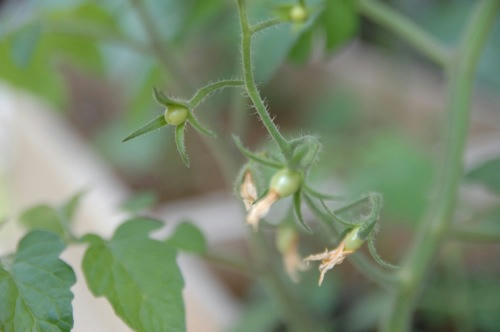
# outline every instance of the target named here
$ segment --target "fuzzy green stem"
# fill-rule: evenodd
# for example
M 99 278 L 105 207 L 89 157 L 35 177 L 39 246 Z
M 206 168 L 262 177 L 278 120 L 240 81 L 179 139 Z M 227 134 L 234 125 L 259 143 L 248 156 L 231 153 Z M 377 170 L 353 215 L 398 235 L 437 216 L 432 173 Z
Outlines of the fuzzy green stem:
M 221 80 L 223 81 L 214 82 L 207 85 L 199 89 L 188 102 L 189 106 L 193 108 L 197 107 L 203 100 L 205 98 L 216 91 L 228 87 L 236 87 L 243 86 L 244 82 L 241 80 Z
M 252 25 L 250 28 L 250 29 L 251 35 L 260 31 L 279 24 L 283 22 L 278 18 L 274 18 Z
M 360 13 L 368 17 L 368 18 L 392 31 L 404 39 L 429 58 L 436 63 L 444 67 L 448 64 L 449 52 L 440 42 L 423 30 L 417 25 L 409 20 L 386 5 L 376 0 L 358 0 L 358 6 Z
M 497 12 L 500 7 L 500 0 L 485 0 L 479 2 L 469 21 L 462 38 L 461 43 L 449 68 L 448 109 L 449 118 L 445 149 L 445 157 L 441 173 L 436 204 L 425 221 L 421 223 L 416 238 L 400 273 L 401 282 L 393 295 L 389 313 L 382 327 L 383 331 L 394 332 L 407 331 L 410 327 L 412 313 L 422 282 L 443 238 L 447 233 L 455 209 L 458 186 L 463 172 L 463 155 L 468 128 L 471 92 L 478 61 L 488 33 L 492 28 Z
M 241 47 L 244 79 L 247 92 L 249 97 L 254 105 L 257 112 L 264 126 L 267 130 L 272 138 L 277 144 L 287 160 L 291 157 L 291 151 L 289 143 L 282 135 L 273 121 L 263 101 L 255 82 L 254 75 L 252 68 L 251 49 L 252 32 L 249 25 L 246 10 L 245 0 L 237 0 L 238 10 L 241 28 Z

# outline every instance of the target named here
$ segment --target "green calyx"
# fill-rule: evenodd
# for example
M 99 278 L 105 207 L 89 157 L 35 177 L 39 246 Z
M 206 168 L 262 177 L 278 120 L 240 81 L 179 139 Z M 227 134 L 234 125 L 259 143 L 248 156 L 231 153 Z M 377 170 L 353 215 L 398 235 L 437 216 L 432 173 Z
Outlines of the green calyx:
M 361 247 L 364 243 L 365 241 L 366 240 L 361 238 L 360 233 L 359 234 L 360 227 L 357 227 L 348 232 L 344 238 L 344 249 L 347 251 L 355 251 Z
M 172 125 L 176 126 L 181 124 L 185 122 L 188 117 L 189 113 L 189 111 L 185 106 L 179 105 L 170 105 L 165 108 L 164 116 L 166 123 Z
M 298 172 L 285 168 L 275 173 L 271 179 L 270 184 L 270 189 L 275 192 L 281 197 L 289 196 L 295 193 L 300 188 L 302 181 L 302 175 Z

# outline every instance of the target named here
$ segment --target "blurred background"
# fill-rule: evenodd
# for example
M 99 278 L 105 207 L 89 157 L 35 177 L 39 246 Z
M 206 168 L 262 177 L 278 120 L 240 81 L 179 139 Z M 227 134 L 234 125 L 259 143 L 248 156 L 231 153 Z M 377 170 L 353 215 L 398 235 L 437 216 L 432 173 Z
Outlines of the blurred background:
M 23 230 L 15 219 L 25 208 L 38 203 L 57 204 L 79 190 L 86 190 L 75 227 L 79 233 L 90 231 L 108 235 L 134 209 L 145 209 L 146 213 L 166 220 L 166 233 L 177 223 L 188 219 L 202 228 L 213 251 L 249 256 L 243 210 L 231 186 L 244 160 L 232 143 L 231 134 L 237 133 L 248 147 L 257 148 L 270 143 L 241 89 L 225 90 L 204 102 L 196 111 L 198 116 L 219 134 L 216 140 L 208 140 L 189 130 L 186 139 L 192 167 L 185 168 L 177 154 L 171 128 L 164 128 L 126 143 L 121 142 L 125 136 L 164 110 L 152 98 L 152 87 L 158 87 L 172 95 L 189 98 L 197 88 L 217 79 L 240 77 L 239 25 L 234 1 L 226 0 L 0 0 L 0 219 L 0 251 L 12 251 Z M 301 28 L 285 24 L 265 30 L 254 38 L 254 66 L 257 80 L 275 121 L 289 138 L 307 132 L 319 135 L 324 145 L 320 161 L 311 173 L 312 181 L 324 190 L 351 195 L 377 190 L 385 196 L 377 244 L 384 257 L 395 263 L 401 258 L 414 229 L 432 197 L 435 169 L 440 160 L 446 86 L 443 72 L 391 33 L 357 14 L 350 1 L 310 1 L 312 19 Z M 419 303 L 414 322 L 415 331 L 499 331 L 500 322 L 500 249 L 491 238 L 467 238 L 458 234 L 444 245 Z M 496 22 L 482 57 L 476 79 L 471 128 L 465 162 L 466 174 L 460 195 L 456 223 L 466 228 L 475 223 L 487 234 L 500 234 L 500 65 L 500 19 Z M 287 331 L 279 307 L 265 286 L 253 278 L 182 253 L 179 259 L 187 283 L 185 294 L 189 331 Z M 387 303 L 386 292 L 373 284 L 346 262 L 329 274 L 323 287 L 316 287 L 317 269 L 304 273 L 300 283 L 292 287 L 302 304 L 337 331 L 373 331 Z M 456 44 L 474 2 L 465 0 L 406 0 L 384 2 L 411 19 L 451 47 Z M 128 331 L 104 300 L 92 298 L 83 282 L 75 285 L 75 331 Z M 273 6 L 284 1 L 249 0 L 252 23 L 273 17 Z M 73 248 L 63 255 L 77 269 L 83 248 Z M 317 249 L 311 236 L 303 235 L 302 255 Z M 268 217 L 279 222 L 289 202 L 285 202 Z

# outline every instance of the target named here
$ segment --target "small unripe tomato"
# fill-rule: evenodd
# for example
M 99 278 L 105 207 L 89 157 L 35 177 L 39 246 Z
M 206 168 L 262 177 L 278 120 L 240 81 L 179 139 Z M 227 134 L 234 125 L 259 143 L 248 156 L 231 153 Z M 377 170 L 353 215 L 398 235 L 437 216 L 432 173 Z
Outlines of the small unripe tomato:
M 173 106 L 169 106 L 165 109 L 164 116 L 165 120 L 168 124 L 176 126 L 181 124 L 185 122 L 188 116 L 189 112 L 187 108 L 181 105 L 171 105 Z
M 365 241 L 359 237 L 359 227 L 356 227 L 348 233 L 347 234 L 344 238 L 344 249 L 348 251 L 355 251 L 361 247 Z
M 289 15 L 292 22 L 300 24 L 305 22 L 308 18 L 309 15 L 307 10 L 304 6 L 300 5 L 294 5 L 290 10 Z
M 295 171 L 285 168 L 275 173 L 271 179 L 270 185 L 270 189 L 275 192 L 281 197 L 285 197 L 294 194 L 299 188 L 301 184 L 302 178 L 301 174 Z

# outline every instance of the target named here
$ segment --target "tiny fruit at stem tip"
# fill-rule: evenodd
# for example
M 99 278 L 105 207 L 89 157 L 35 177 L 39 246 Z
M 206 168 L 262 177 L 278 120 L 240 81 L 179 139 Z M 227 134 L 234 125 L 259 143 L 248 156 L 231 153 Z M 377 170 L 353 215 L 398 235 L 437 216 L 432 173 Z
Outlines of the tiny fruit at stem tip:
M 270 186 L 270 191 L 274 191 L 282 198 L 293 194 L 299 189 L 301 182 L 301 177 L 300 173 L 291 170 L 286 168 L 279 171 L 275 173 L 271 179 Z
M 292 22 L 302 24 L 300 23 L 304 23 L 307 20 L 309 15 L 307 10 L 304 6 L 300 5 L 294 5 L 290 10 L 289 15 Z
M 260 219 L 264 217 L 268 212 L 270 208 L 275 202 L 284 197 L 290 196 L 299 190 L 302 182 L 302 175 L 298 172 L 285 168 L 275 173 L 271 179 L 269 190 L 265 197 L 264 197 L 250 207 L 247 217 L 247 223 L 253 226 L 254 229 L 257 229 Z
M 188 116 L 189 112 L 187 108 L 183 106 L 179 105 L 172 105 L 174 106 L 169 106 L 165 109 L 164 116 L 165 120 L 168 124 L 176 126 L 181 124 L 185 122 Z

